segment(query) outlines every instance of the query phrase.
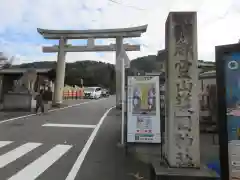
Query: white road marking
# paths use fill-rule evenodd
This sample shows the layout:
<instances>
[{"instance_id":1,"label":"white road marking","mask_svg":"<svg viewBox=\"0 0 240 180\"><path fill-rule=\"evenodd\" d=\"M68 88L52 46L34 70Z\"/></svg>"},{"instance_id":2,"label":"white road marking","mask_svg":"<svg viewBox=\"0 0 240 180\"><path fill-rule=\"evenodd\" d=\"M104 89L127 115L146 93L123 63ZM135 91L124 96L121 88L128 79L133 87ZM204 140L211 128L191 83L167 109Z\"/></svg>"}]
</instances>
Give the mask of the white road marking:
<instances>
[{"instance_id":1,"label":"white road marking","mask_svg":"<svg viewBox=\"0 0 240 180\"><path fill-rule=\"evenodd\" d=\"M0 141L0 148L10 144L13 142L11 141Z\"/></svg>"},{"instance_id":2,"label":"white road marking","mask_svg":"<svg viewBox=\"0 0 240 180\"><path fill-rule=\"evenodd\" d=\"M53 109L52 109L47 112L52 112L61 110L73 107L79 106L85 104L91 103L93 102L97 102L102 100L106 100L104 99L101 99L97 100L89 101L77 104L71 105L65 107ZM2 124L6 122L12 121L20 119L23 119L29 117L37 115L34 113L35 114L31 114L17 117L4 120L0 121L0 124Z\"/></svg>"},{"instance_id":3,"label":"white road marking","mask_svg":"<svg viewBox=\"0 0 240 180\"><path fill-rule=\"evenodd\" d=\"M13 150L0 156L0 168L6 167L5 166L21 157L34 149L43 144L39 143L27 143L25 144L24 144Z\"/></svg>"},{"instance_id":4,"label":"white road marking","mask_svg":"<svg viewBox=\"0 0 240 180\"><path fill-rule=\"evenodd\" d=\"M95 125L91 125L77 124L56 124L52 123L54 124L50 123L45 123L47 124L43 124L42 126L47 127L66 127L81 128L94 128L97 126Z\"/></svg>"},{"instance_id":5,"label":"white road marking","mask_svg":"<svg viewBox=\"0 0 240 180\"><path fill-rule=\"evenodd\" d=\"M66 179L64 180L74 180L79 170L80 169L83 162L96 136L98 131L99 131L100 127L102 124L104 120L110 111L114 108L116 107L114 106L107 110L101 118L99 122L89 138L82 150L74 164Z\"/></svg>"},{"instance_id":6,"label":"white road marking","mask_svg":"<svg viewBox=\"0 0 240 180\"><path fill-rule=\"evenodd\" d=\"M9 180L34 180L46 170L59 159L73 146L70 145L57 145L54 147L46 153L44 154L33 162L28 165L23 169L8 179Z\"/></svg>"}]
</instances>

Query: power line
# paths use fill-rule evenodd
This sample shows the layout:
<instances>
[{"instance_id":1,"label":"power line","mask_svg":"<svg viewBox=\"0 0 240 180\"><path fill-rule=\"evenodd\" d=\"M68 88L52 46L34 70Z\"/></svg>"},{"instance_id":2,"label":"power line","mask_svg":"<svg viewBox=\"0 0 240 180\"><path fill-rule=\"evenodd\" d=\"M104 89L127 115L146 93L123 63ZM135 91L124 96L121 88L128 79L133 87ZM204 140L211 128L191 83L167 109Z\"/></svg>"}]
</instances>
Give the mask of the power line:
<instances>
[{"instance_id":1,"label":"power line","mask_svg":"<svg viewBox=\"0 0 240 180\"><path fill-rule=\"evenodd\" d=\"M117 1L113 0L107 0L109 1L116 4L127 7L132 8L138 10L144 11L148 9L143 9L135 6L127 5Z\"/></svg>"},{"instance_id":2,"label":"power line","mask_svg":"<svg viewBox=\"0 0 240 180\"><path fill-rule=\"evenodd\" d=\"M213 20L209 20L203 23L203 26L207 26L218 21L223 19L229 14L230 10L229 9L222 15L217 17L212 19Z\"/></svg>"},{"instance_id":3,"label":"power line","mask_svg":"<svg viewBox=\"0 0 240 180\"><path fill-rule=\"evenodd\" d=\"M222 20L228 16L231 11L231 8L234 6L232 2L231 4L223 14L215 18L213 18L209 20L204 22L202 26L206 26L211 25L211 24L216 22Z\"/></svg>"}]
</instances>

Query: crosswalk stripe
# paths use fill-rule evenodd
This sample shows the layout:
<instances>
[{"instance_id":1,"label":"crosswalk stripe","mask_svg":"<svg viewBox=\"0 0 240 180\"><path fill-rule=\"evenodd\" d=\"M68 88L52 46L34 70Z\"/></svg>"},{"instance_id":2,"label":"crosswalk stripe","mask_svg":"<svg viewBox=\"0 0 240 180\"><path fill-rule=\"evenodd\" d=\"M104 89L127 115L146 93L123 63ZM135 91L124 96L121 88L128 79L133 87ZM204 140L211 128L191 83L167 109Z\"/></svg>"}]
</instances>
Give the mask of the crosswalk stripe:
<instances>
[{"instance_id":1,"label":"crosswalk stripe","mask_svg":"<svg viewBox=\"0 0 240 180\"><path fill-rule=\"evenodd\" d=\"M20 146L13 150L0 156L0 168L6 167L5 166L21 157L34 149L41 145L41 143L27 143Z\"/></svg>"},{"instance_id":2,"label":"crosswalk stripe","mask_svg":"<svg viewBox=\"0 0 240 180\"><path fill-rule=\"evenodd\" d=\"M33 162L28 165L23 169L8 179L9 180L33 180L35 179L51 166L53 164L69 150L72 146L70 145L57 145L54 147L46 153L44 154Z\"/></svg>"},{"instance_id":3,"label":"crosswalk stripe","mask_svg":"<svg viewBox=\"0 0 240 180\"><path fill-rule=\"evenodd\" d=\"M0 148L1 148L12 143L12 141L0 141Z\"/></svg>"}]
</instances>

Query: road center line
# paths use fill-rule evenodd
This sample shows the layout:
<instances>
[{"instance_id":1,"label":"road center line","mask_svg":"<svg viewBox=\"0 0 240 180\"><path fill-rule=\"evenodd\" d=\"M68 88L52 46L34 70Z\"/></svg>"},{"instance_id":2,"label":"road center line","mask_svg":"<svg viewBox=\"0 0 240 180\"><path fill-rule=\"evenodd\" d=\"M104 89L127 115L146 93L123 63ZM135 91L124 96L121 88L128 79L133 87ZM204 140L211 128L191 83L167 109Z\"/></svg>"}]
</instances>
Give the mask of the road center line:
<instances>
[{"instance_id":1,"label":"road center line","mask_svg":"<svg viewBox=\"0 0 240 180\"><path fill-rule=\"evenodd\" d=\"M47 127L66 127L81 128L94 128L97 126L95 125L91 125L77 124L59 124L49 123L45 123L47 124L43 124L42 126Z\"/></svg>"},{"instance_id":2,"label":"road center line","mask_svg":"<svg viewBox=\"0 0 240 180\"><path fill-rule=\"evenodd\" d=\"M79 106L85 104L97 102L102 100L106 100L104 99L98 99L100 100L96 100L84 102L78 104L70 105L65 107L53 109L52 109L47 112L52 112L61 110L73 107ZM6 122L15 121L13 120L23 119L29 117L35 116L37 114L33 113L35 114L30 114L22 116L12 118L0 121L0 124L2 124Z\"/></svg>"},{"instance_id":3,"label":"road center line","mask_svg":"<svg viewBox=\"0 0 240 180\"><path fill-rule=\"evenodd\" d=\"M66 179L64 180L74 180L87 154L96 136L103 122L107 116L110 111L114 108L116 107L114 106L107 110L101 118L95 129L93 131L85 145L82 150L74 164Z\"/></svg>"}]
</instances>

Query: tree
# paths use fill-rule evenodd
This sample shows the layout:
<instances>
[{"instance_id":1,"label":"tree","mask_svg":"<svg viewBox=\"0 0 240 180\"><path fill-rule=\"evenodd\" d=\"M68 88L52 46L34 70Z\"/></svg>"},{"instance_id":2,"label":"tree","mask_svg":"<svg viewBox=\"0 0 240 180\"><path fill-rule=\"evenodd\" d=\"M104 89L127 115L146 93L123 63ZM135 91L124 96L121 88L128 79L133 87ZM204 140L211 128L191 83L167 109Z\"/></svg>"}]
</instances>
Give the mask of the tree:
<instances>
[{"instance_id":1,"label":"tree","mask_svg":"<svg viewBox=\"0 0 240 180\"><path fill-rule=\"evenodd\" d=\"M110 91L115 92L115 77L116 76L112 77L115 71L114 69L115 69L114 65L107 63L92 61L76 61L78 62L71 63L67 63L66 66L65 84L81 86L81 80L82 78L84 82L84 86L101 86L101 87L110 89ZM44 61L46 62L37 62L22 64L16 67L25 68L51 68L56 69L56 62L48 62Z\"/></svg>"},{"instance_id":2,"label":"tree","mask_svg":"<svg viewBox=\"0 0 240 180\"><path fill-rule=\"evenodd\" d=\"M101 86L105 88L109 88L111 92L115 92L116 79L115 72L115 66L112 64L94 61L87 60L83 61L79 61L72 63L66 63L66 70L65 83L69 85L76 85L81 86L81 78L84 82L84 86ZM156 55L150 55L148 56L140 57L132 60L130 64L129 75L136 75L138 71L142 73L147 72L159 72L158 66L159 60ZM25 68L51 68L56 69L56 62L50 62L44 61L46 62L37 62L22 64L16 67Z\"/></svg>"}]
</instances>

